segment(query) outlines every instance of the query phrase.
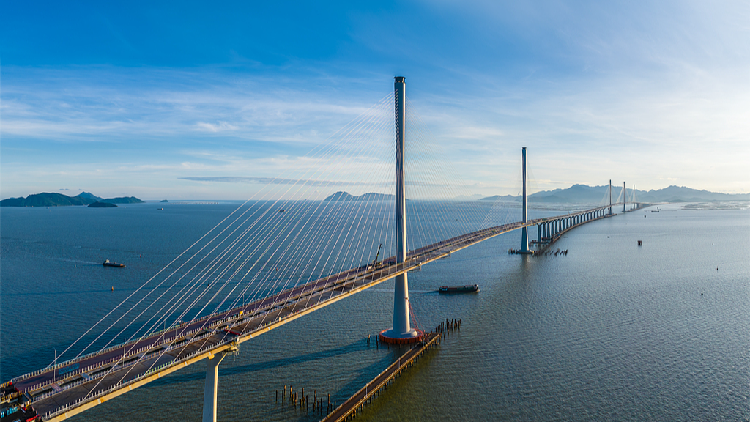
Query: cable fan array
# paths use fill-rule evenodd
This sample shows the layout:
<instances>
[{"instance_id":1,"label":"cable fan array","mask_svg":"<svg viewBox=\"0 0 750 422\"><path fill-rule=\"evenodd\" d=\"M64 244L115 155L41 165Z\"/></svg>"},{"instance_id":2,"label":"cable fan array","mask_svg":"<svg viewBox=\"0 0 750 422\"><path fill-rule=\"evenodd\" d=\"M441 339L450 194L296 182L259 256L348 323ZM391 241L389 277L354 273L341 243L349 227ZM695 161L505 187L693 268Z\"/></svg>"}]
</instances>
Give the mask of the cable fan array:
<instances>
[{"instance_id":1,"label":"cable fan array","mask_svg":"<svg viewBox=\"0 0 750 422\"><path fill-rule=\"evenodd\" d=\"M389 94L299 161L301 165L284 178L269 179L252 198L244 202L129 295L66 348L60 356L69 360L153 335L164 335L170 327L250 304L286 290L371 262L382 244L381 258L395 255L395 159L394 94ZM509 222L509 214L502 204L473 201L457 201L467 186L439 148L429 143L433 138L407 98L406 156L407 246L411 250L483 228Z\"/></svg>"}]
</instances>

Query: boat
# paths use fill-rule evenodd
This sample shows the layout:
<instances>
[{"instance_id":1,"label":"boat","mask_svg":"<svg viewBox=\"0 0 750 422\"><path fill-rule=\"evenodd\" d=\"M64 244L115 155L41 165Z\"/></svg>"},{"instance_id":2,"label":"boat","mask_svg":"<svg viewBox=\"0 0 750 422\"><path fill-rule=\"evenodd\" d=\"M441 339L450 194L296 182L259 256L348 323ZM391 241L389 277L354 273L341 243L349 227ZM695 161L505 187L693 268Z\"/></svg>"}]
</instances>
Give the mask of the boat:
<instances>
[{"instance_id":1,"label":"boat","mask_svg":"<svg viewBox=\"0 0 750 422\"><path fill-rule=\"evenodd\" d=\"M475 293L479 292L479 288L477 284L472 285L458 286L441 286L439 289L439 293L444 294L467 293Z\"/></svg>"},{"instance_id":2,"label":"boat","mask_svg":"<svg viewBox=\"0 0 750 422\"><path fill-rule=\"evenodd\" d=\"M106 267L125 267L125 265L123 264L112 262L111 262L107 259L103 262L103 266Z\"/></svg>"}]
</instances>

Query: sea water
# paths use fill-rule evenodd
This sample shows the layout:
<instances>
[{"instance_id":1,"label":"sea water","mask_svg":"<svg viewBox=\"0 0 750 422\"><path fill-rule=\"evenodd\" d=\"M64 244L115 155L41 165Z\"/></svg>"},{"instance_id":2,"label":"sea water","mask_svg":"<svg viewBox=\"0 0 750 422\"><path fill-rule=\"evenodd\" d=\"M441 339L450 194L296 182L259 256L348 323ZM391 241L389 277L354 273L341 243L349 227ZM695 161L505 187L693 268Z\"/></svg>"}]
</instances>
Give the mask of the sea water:
<instances>
[{"instance_id":1,"label":"sea water","mask_svg":"<svg viewBox=\"0 0 750 422\"><path fill-rule=\"evenodd\" d=\"M360 414L360 420L750 420L750 211L746 208L724 210L674 204L628 213L583 225L564 235L553 247L569 251L567 255L531 257L507 254L507 249L519 247L520 231L507 233L458 252L409 274L410 299L419 326L429 330L448 318L461 318L462 326L431 351ZM104 210L81 207L2 209L0 216L1 249L0 274L0 377L3 381L45 366L126 296L229 213L237 204L165 204L162 212L152 204L139 204ZM287 324L241 345L239 354L226 357L219 368L218 420L231 421L311 421L322 419L275 397L285 387L341 403L404 353L405 349L377 347L366 339L391 325L393 284L391 280ZM206 366L200 362L89 410L71 420L200 421ZM439 285L480 284L479 294L443 296L436 293ZM123 270L102 268L104 258L128 264ZM536 215L557 214L549 209Z\"/></svg>"}]
</instances>

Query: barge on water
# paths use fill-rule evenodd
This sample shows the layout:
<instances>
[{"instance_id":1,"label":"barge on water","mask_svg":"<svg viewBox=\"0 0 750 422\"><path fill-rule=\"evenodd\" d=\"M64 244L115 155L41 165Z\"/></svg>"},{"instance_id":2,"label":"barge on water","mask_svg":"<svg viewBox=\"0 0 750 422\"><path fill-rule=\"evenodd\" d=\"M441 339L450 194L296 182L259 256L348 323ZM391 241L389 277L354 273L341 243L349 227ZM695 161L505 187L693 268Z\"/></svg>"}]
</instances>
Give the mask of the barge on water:
<instances>
[{"instance_id":1,"label":"barge on water","mask_svg":"<svg viewBox=\"0 0 750 422\"><path fill-rule=\"evenodd\" d=\"M479 292L479 286L476 284L472 285L458 286L441 286L439 289L439 293L444 294L472 293L476 293Z\"/></svg>"}]
</instances>

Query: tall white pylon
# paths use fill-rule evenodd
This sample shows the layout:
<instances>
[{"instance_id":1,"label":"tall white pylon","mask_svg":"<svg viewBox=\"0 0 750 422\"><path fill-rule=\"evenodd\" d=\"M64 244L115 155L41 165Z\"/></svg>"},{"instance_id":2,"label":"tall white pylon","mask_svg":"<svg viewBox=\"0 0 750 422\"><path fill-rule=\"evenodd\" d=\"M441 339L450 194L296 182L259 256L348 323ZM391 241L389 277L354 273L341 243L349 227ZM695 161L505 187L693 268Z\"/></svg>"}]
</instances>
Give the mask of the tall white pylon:
<instances>
[{"instance_id":1,"label":"tall white pylon","mask_svg":"<svg viewBox=\"0 0 750 422\"><path fill-rule=\"evenodd\" d=\"M406 235L405 179L404 158L405 118L405 77L397 76L394 83L395 95L396 135L396 217L397 265L402 266L406 259L407 244ZM407 274L396 275L394 297L393 327L389 330L385 330L380 333L381 340L394 343L405 342L419 337L419 333L410 327L408 279Z\"/></svg>"},{"instance_id":2,"label":"tall white pylon","mask_svg":"<svg viewBox=\"0 0 750 422\"><path fill-rule=\"evenodd\" d=\"M523 197L522 208L522 222L524 225L522 228L521 253L529 253L528 236L528 231L525 225L527 222L527 191L526 168L526 147L522 147L522 193Z\"/></svg>"}]
</instances>

